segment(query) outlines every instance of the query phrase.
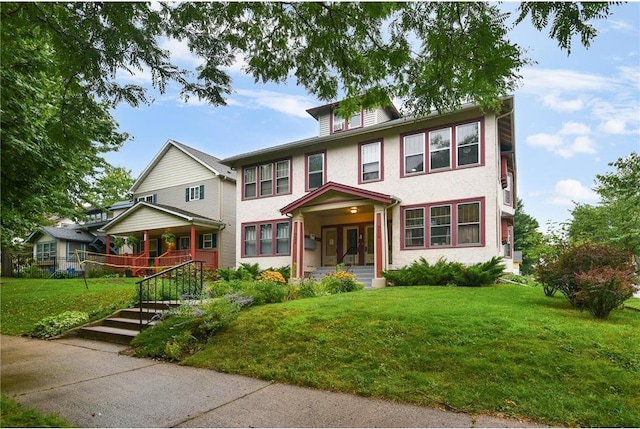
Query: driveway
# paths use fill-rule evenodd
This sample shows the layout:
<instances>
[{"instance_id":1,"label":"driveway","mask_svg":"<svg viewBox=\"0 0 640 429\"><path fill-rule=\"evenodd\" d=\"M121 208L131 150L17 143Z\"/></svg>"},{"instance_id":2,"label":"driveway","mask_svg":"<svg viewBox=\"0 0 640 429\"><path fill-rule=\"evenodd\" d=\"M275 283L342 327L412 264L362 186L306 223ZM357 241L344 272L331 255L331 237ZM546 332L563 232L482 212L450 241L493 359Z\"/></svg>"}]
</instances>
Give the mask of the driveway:
<instances>
[{"instance_id":1,"label":"driveway","mask_svg":"<svg viewBox=\"0 0 640 429\"><path fill-rule=\"evenodd\" d=\"M449 427L526 427L539 426L534 423L465 414L292 386L148 359L135 358L120 354L124 346L76 338L69 338L50 341L0 335L1 359L1 393L14 398L20 403L47 413L57 413L74 425L82 427Z\"/></svg>"}]
</instances>

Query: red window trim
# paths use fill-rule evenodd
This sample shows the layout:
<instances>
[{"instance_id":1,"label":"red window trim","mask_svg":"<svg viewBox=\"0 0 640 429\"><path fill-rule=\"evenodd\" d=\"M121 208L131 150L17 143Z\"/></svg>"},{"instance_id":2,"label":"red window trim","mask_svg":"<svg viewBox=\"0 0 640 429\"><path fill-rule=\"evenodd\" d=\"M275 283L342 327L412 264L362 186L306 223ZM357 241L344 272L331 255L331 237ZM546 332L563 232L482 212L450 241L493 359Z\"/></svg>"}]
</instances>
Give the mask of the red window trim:
<instances>
[{"instance_id":1,"label":"red window trim","mask_svg":"<svg viewBox=\"0 0 640 429\"><path fill-rule=\"evenodd\" d=\"M482 247L486 246L486 197L475 197L462 199L443 201L425 203L408 205L400 207L400 224L401 228L400 241L400 250L427 250L457 248ZM479 223L480 227L480 243L466 244L458 244L457 240L458 220L458 215L457 210L459 204L467 204L470 203L480 203L479 211L480 217ZM433 246L430 245L431 232L430 229L430 211L431 207L446 205L451 206L451 245ZM411 246L407 247L405 244L405 209L423 208L425 213L424 226L424 246Z\"/></svg>"},{"instance_id":2,"label":"red window trim","mask_svg":"<svg viewBox=\"0 0 640 429\"><path fill-rule=\"evenodd\" d=\"M384 138L380 138L362 142L358 144L358 183L361 184L378 182L384 180ZM375 143L380 142L380 150L379 173L379 178L374 180L363 180L362 167L362 147L369 144Z\"/></svg>"},{"instance_id":3,"label":"red window trim","mask_svg":"<svg viewBox=\"0 0 640 429\"><path fill-rule=\"evenodd\" d=\"M305 153L304 157L305 165L305 192L309 192L319 188L310 189L309 184L309 156L321 154L323 155L323 177L321 186L327 183L327 159L326 150L322 150L324 151L320 151Z\"/></svg>"},{"instance_id":4,"label":"red window trim","mask_svg":"<svg viewBox=\"0 0 640 429\"><path fill-rule=\"evenodd\" d=\"M470 168L480 167L485 165L485 124L484 117L478 117L478 118L450 123L417 130L400 134L400 178L411 177L463 169ZM480 122L479 139L479 163L470 165L457 166L456 127L477 122ZM430 165L430 153L428 136L429 132L443 129L450 128L451 132L450 160L451 164L449 168L442 168L431 170ZM410 173L405 173L404 137L417 134L424 134L423 144L424 168L422 172Z\"/></svg>"},{"instance_id":5,"label":"red window trim","mask_svg":"<svg viewBox=\"0 0 640 429\"><path fill-rule=\"evenodd\" d=\"M245 222L241 224L241 258L268 257L291 256L292 226L291 219L287 218L282 219L274 219L261 221ZM277 224L281 223L287 223L289 226L289 251L286 253L276 253L277 247ZM260 254L260 226L268 224L272 225L272 253L268 254ZM254 226L256 229L256 255L246 255L245 250L245 228L248 226Z\"/></svg>"},{"instance_id":6,"label":"red window trim","mask_svg":"<svg viewBox=\"0 0 640 429\"><path fill-rule=\"evenodd\" d=\"M293 180L292 182L293 166L293 162L291 157L270 161L242 166L242 177L241 198L243 201L247 200L247 201L265 198L277 197L292 194ZM288 192L278 194L276 193L277 187L277 173L276 164L282 161L289 161L289 188ZM260 166L270 164L272 165L272 192L270 195L260 196ZM256 168L256 197L246 197L245 192L245 170L251 168Z\"/></svg>"}]
</instances>

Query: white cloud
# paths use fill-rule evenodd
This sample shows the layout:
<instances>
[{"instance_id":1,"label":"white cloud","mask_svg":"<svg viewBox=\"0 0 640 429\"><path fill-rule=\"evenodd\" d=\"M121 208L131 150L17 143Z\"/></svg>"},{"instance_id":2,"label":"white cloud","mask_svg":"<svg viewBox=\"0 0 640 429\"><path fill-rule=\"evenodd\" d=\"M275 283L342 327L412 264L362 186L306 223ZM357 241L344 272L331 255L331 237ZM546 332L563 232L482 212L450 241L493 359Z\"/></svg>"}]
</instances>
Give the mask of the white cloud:
<instances>
[{"instance_id":1,"label":"white cloud","mask_svg":"<svg viewBox=\"0 0 640 429\"><path fill-rule=\"evenodd\" d=\"M615 89L616 83L609 78L590 73L584 73L571 70L553 69L543 69L527 68L522 71L524 86L523 84L522 91L536 94L554 92L606 91Z\"/></svg>"},{"instance_id":2,"label":"white cloud","mask_svg":"<svg viewBox=\"0 0 640 429\"><path fill-rule=\"evenodd\" d=\"M573 202L582 203L592 203L598 201L598 194L588 187L573 179L565 179L557 182L555 186L553 195L550 201L553 205L569 206L573 205Z\"/></svg>"},{"instance_id":3,"label":"white cloud","mask_svg":"<svg viewBox=\"0 0 640 429\"><path fill-rule=\"evenodd\" d=\"M566 122L563 126L556 134L541 133L528 136L526 140L529 145L543 148L564 158L571 158L575 155L581 153L592 154L597 152L594 142L588 135L591 131L587 125L576 122ZM572 140L566 136L577 136Z\"/></svg>"},{"instance_id":4,"label":"white cloud","mask_svg":"<svg viewBox=\"0 0 640 429\"><path fill-rule=\"evenodd\" d=\"M279 92L264 90L248 90L238 89L235 96L230 97L226 100L228 104L233 105L251 108L268 108L289 115L308 119L308 115L305 110L318 104L312 98L305 96L292 95Z\"/></svg>"},{"instance_id":5,"label":"white cloud","mask_svg":"<svg viewBox=\"0 0 640 429\"><path fill-rule=\"evenodd\" d=\"M150 68L143 67L142 70L137 69L133 69L129 71L121 68L116 71L115 81L120 81L132 83L139 85L152 85L152 76Z\"/></svg>"},{"instance_id":6,"label":"white cloud","mask_svg":"<svg viewBox=\"0 0 640 429\"><path fill-rule=\"evenodd\" d=\"M567 99L563 100L560 96L558 92L551 92L543 97L542 100L543 104L553 110L564 112L573 112L578 111L584 109L586 102L580 98L574 99Z\"/></svg>"},{"instance_id":7,"label":"white cloud","mask_svg":"<svg viewBox=\"0 0 640 429\"><path fill-rule=\"evenodd\" d=\"M576 122L565 122L562 128L559 132L559 134L566 135L584 135L590 133L590 128L586 125L582 123Z\"/></svg>"}]
</instances>

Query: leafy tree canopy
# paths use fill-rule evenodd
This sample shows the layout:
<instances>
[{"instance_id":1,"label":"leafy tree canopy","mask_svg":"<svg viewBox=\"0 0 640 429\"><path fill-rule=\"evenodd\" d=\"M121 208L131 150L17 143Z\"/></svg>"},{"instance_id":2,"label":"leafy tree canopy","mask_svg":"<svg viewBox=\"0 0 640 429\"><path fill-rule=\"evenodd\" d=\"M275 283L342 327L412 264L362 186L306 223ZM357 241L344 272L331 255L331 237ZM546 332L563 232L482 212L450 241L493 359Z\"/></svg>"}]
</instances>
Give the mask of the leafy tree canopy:
<instances>
[{"instance_id":1,"label":"leafy tree canopy","mask_svg":"<svg viewBox=\"0 0 640 429\"><path fill-rule=\"evenodd\" d=\"M154 88L162 93L169 82L179 83L184 100L194 96L215 105L225 105L225 96L232 92L231 79L225 69L240 55L247 63L246 71L258 81L284 82L291 78L322 100L346 99L340 110L345 117L362 106L366 108L380 105L397 96L407 101L408 113L421 114L436 109L441 111L454 108L465 102L475 102L486 108L497 109L500 98L517 87L520 69L530 62L522 48L508 40L509 17L495 6L485 2L327 3L303 2L182 2L166 4L111 2L4 2L0 4L2 52L1 86L2 90L2 244L42 222L48 212L67 215L77 211L95 175L104 167L103 153L118 149L128 136L120 132L108 109L123 101L133 106L150 102L148 91L141 86L119 83L115 76L122 71L150 71ZM561 47L569 52L574 35L587 47L597 33L589 20L605 18L611 13L608 3L549 3L527 2L520 4L516 23L528 19L540 30L550 28L550 35ZM204 64L194 71L181 69L172 63L169 52L158 47L162 36L186 41L193 54L204 59Z\"/></svg>"},{"instance_id":2,"label":"leafy tree canopy","mask_svg":"<svg viewBox=\"0 0 640 429\"><path fill-rule=\"evenodd\" d=\"M608 164L616 170L596 177L595 191L601 196L600 204L593 206L585 204L577 204L572 211L572 217L567 229L569 239L573 241L585 241L602 242L630 250L636 255L640 255L640 157L637 153L633 152L628 156Z\"/></svg>"}]
</instances>

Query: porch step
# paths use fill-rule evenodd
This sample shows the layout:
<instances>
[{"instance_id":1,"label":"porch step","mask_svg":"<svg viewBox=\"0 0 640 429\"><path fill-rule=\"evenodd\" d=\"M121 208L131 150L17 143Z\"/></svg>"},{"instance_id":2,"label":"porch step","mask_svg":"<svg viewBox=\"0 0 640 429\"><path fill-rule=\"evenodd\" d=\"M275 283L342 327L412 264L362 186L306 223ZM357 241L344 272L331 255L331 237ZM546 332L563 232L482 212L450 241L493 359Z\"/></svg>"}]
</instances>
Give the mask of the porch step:
<instances>
[{"instance_id":1,"label":"porch step","mask_svg":"<svg viewBox=\"0 0 640 429\"><path fill-rule=\"evenodd\" d=\"M78 332L79 335L84 338L115 343L128 345L131 341L139 332L138 330L125 329L107 326L99 325L97 326L89 326L81 328Z\"/></svg>"},{"instance_id":2,"label":"porch step","mask_svg":"<svg viewBox=\"0 0 640 429\"><path fill-rule=\"evenodd\" d=\"M371 289L372 281L374 277L374 267L371 265L364 266L348 266L343 269L354 274L358 282L365 284L365 289ZM319 267L314 271L310 273L309 277L315 281L320 281L328 273L333 272L337 269L333 266L327 267Z\"/></svg>"}]
</instances>

